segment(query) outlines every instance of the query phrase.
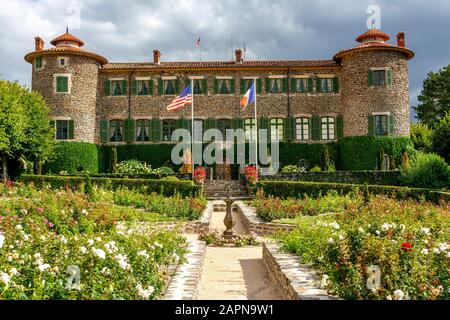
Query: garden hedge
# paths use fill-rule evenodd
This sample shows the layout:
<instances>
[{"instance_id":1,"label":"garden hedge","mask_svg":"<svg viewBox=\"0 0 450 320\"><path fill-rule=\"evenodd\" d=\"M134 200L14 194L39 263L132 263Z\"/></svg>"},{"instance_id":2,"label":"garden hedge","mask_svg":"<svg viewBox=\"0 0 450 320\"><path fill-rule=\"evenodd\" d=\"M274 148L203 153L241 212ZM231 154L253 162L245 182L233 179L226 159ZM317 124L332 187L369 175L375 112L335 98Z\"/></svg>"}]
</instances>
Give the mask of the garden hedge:
<instances>
[{"instance_id":1,"label":"garden hedge","mask_svg":"<svg viewBox=\"0 0 450 320\"><path fill-rule=\"evenodd\" d=\"M327 183L317 182L304 182L282 181L261 181L257 183L257 188L263 190L265 195L269 195L281 198L299 198L305 195L313 197L317 197L321 195L325 195L328 191L337 191L340 193L345 194L357 190L363 190L364 185L356 184ZM430 201L438 202L442 200L447 201L449 197L444 192L437 190L421 188L413 188L394 186L368 185L369 192L373 194L381 194L393 196L399 199L406 199L408 198L419 199L423 198Z\"/></svg>"},{"instance_id":2,"label":"garden hedge","mask_svg":"<svg viewBox=\"0 0 450 320\"><path fill-rule=\"evenodd\" d=\"M401 159L402 155L410 146L413 150L414 146L410 138L402 137L387 137L365 136L358 136L354 137L348 137L344 138L338 142L339 166L338 166L340 170L352 171L357 170L378 170L378 161L381 151L393 157L397 166L401 164Z\"/></svg>"},{"instance_id":3,"label":"garden hedge","mask_svg":"<svg viewBox=\"0 0 450 320\"><path fill-rule=\"evenodd\" d=\"M72 174L83 171L87 171L90 173L98 173L99 171L98 146L94 144L82 142L57 142L56 144L54 156L50 161L44 164L43 169L43 173L50 174L59 174L62 170Z\"/></svg>"},{"instance_id":4,"label":"garden hedge","mask_svg":"<svg viewBox=\"0 0 450 320\"><path fill-rule=\"evenodd\" d=\"M293 173L282 173L272 176L266 176L262 177L262 180L275 181L298 181L321 182L337 183L358 184L362 184L366 183L369 184L398 186L402 185L401 179L402 171L397 170L393 171L348 171L326 172L315 172Z\"/></svg>"},{"instance_id":5,"label":"garden hedge","mask_svg":"<svg viewBox=\"0 0 450 320\"><path fill-rule=\"evenodd\" d=\"M195 196L201 194L201 186L197 186L191 181L177 181L163 180L141 179L128 179L106 178L91 178L91 183L105 188L114 190L120 187L126 187L130 189L145 187L147 192L150 193L155 192L167 196L172 196L178 193L184 196ZM25 183L32 183L37 186L41 186L45 184L49 184L53 188L57 189L67 187L78 190L84 185L85 177L77 176L66 176L22 175L19 180Z\"/></svg>"}]
</instances>

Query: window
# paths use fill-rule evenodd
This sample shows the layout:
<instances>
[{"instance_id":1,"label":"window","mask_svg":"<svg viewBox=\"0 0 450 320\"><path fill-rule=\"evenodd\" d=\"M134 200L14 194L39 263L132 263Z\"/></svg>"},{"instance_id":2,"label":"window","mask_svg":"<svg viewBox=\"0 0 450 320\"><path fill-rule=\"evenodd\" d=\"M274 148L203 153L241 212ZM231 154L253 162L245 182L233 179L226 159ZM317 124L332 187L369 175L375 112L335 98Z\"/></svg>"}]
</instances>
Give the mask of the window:
<instances>
[{"instance_id":1,"label":"window","mask_svg":"<svg viewBox=\"0 0 450 320\"><path fill-rule=\"evenodd\" d=\"M137 91L138 95L142 96L146 96L150 94L150 92L149 81L143 80L138 80L137 83Z\"/></svg>"},{"instance_id":2,"label":"window","mask_svg":"<svg viewBox=\"0 0 450 320\"><path fill-rule=\"evenodd\" d=\"M378 86L385 86L386 84L386 70L376 70L374 71L373 72L373 85Z\"/></svg>"},{"instance_id":3,"label":"window","mask_svg":"<svg viewBox=\"0 0 450 320\"><path fill-rule=\"evenodd\" d=\"M56 76L56 93L69 93L69 77L67 76Z\"/></svg>"},{"instance_id":4,"label":"window","mask_svg":"<svg viewBox=\"0 0 450 320\"><path fill-rule=\"evenodd\" d=\"M321 139L324 140L334 140L335 138L335 118L333 117L322 117L321 120L321 132L322 134Z\"/></svg>"},{"instance_id":5,"label":"window","mask_svg":"<svg viewBox=\"0 0 450 320\"><path fill-rule=\"evenodd\" d=\"M163 91L165 95L175 95L175 81L177 80L164 80L163 83Z\"/></svg>"},{"instance_id":6,"label":"window","mask_svg":"<svg viewBox=\"0 0 450 320\"><path fill-rule=\"evenodd\" d=\"M202 89L202 81L204 80L194 79L193 82L194 87L193 90L194 94L203 94Z\"/></svg>"},{"instance_id":7,"label":"window","mask_svg":"<svg viewBox=\"0 0 450 320\"><path fill-rule=\"evenodd\" d=\"M375 115L375 135L388 135L388 116L386 115Z\"/></svg>"},{"instance_id":8,"label":"window","mask_svg":"<svg viewBox=\"0 0 450 320\"><path fill-rule=\"evenodd\" d=\"M230 94L231 92L231 80L229 79L218 79L218 93L223 94Z\"/></svg>"},{"instance_id":9,"label":"window","mask_svg":"<svg viewBox=\"0 0 450 320\"><path fill-rule=\"evenodd\" d=\"M275 118L270 120L270 130L271 140L276 141L276 140L281 141L283 140L284 126L284 120L280 118Z\"/></svg>"},{"instance_id":10,"label":"window","mask_svg":"<svg viewBox=\"0 0 450 320\"><path fill-rule=\"evenodd\" d=\"M111 94L114 96L120 96L124 95L125 91L124 91L125 89L123 85L123 81L121 80L115 80L111 81Z\"/></svg>"},{"instance_id":11,"label":"window","mask_svg":"<svg viewBox=\"0 0 450 320\"><path fill-rule=\"evenodd\" d=\"M294 88L292 88L293 92L300 93L306 93L307 91L307 83L308 79L304 78L298 78L300 79L295 79L294 86Z\"/></svg>"},{"instance_id":12,"label":"window","mask_svg":"<svg viewBox=\"0 0 450 320\"><path fill-rule=\"evenodd\" d=\"M109 132L110 134L110 142L122 142L123 140L123 120L110 120Z\"/></svg>"},{"instance_id":13,"label":"window","mask_svg":"<svg viewBox=\"0 0 450 320\"><path fill-rule=\"evenodd\" d=\"M329 93L333 92L333 79L331 78L322 78L321 80L320 78L321 84L321 92L324 93Z\"/></svg>"},{"instance_id":14,"label":"window","mask_svg":"<svg viewBox=\"0 0 450 320\"><path fill-rule=\"evenodd\" d=\"M271 93L281 93L282 91L282 79L278 78L276 79L268 79L270 80L270 84L269 91Z\"/></svg>"},{"instance_id":15,"label":"window","mask_svg":"<svg viewBox=\"0 0 450 320\"><path fill-rule=\"evenodd\" d=\"M35 62L35 70L41 70L43 67L43 60L42 56L38 56L40 57L36 57Z\"/></svg>"},{"instance_id":16,"label":"window","mask_svg":"<svg viewBox=\"0 0 450 320\"><path fill-rule=\"evenodd\" d=\"M305 141L310 139L309 120L309 118L305 117L301 117L296 119L296 139L299 140Z\"/></svg>"},{"instance_id":17,"label":"window","mask_svg":"<svg viewBox=\"0 0 450 320\"><path fill-rule=\"evenodd\" d=\"M55 123L56 128L55 129L55 139L58 140L68 140L69 138L69 120L56 120Z\"/></svg>"},{"instance_id":18,"label":"window","mask_svg":"<svg viewBox=\"0 0 450 320\"><path fill-rule=\"evenodd\" d=\"M136 141L139 142L146 142L150 141L150 120L144 119L138 119L140 120L136 120Z\"/></svg>"},{"instance_id":19,"label":"window","mask_svg":"<svg viewBox=\"0 0 450 320\"><path fill-rule=\"evenodd\" d=\"M172 135L173 133L176 129L176 120L170 119L165 119L167 120L163 120L163 141L172 141Z\"/></svg>"},{"instance_id":20,"label":"window","mask_svg":"<svg viewBox=\"0 0 450 320\"><path fill-rule=\"evenodd\" d=\"M231 120L229 119L219 119L217 122L217 128L222 134L223 140L226 140L226 130L231 129L232 125L231 124Z\"/></svg>"},{"instance_id":21,"label":"window","mask_svg":"<svg viewBox=\"0 0 450 320\"><path fill-rule=\"evenodd\" d=\"M63 57L59 57L61 58L58 58L58 63L60 67L64 67L67 66L68 63L67 58Z\"/></svg>"},{"instance_id":22,"label":"window","mask_svg":"<svg viewBox=\"0 0 450 320\"><path fill-rule=\"evenodd\" d=\"M244 120L244 125L245 139L249 141L253 141L256 140L257 129L256 122L254 118L249 118Z\"/></svg>"}]
</instances>

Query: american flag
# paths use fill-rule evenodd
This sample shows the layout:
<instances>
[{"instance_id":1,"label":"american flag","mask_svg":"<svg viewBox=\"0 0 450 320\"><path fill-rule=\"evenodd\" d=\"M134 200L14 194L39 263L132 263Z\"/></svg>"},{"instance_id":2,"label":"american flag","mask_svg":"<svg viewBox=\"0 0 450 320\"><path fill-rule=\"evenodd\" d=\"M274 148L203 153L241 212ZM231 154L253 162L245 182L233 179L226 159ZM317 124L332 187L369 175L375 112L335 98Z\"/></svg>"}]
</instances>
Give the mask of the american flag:
<instances>
[{"instance_id":1,"label":"american flag","mask_svg":"<svg viewBox=\"0 0 450 320\"><path fill-rule=\"evenodd\" d=\"M183 107L187 104L193 103L192 102L192 92L191 85L187 85L184 89L181 94L174 99L168 107L167 105L167 111L174 111L179 109Z\"/></svg>"}]
</instances>

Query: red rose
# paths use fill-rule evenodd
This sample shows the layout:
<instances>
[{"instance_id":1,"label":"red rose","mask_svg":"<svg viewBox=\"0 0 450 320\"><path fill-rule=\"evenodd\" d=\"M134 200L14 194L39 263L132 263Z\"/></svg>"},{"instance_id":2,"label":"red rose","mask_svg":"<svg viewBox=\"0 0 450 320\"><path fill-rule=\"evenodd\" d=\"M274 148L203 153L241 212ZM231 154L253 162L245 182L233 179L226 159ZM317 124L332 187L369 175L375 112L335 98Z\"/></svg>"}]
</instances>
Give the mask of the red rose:
<instances>
[{"instance_id":1,"label":"red rose","mask_svg":"<svg viewBox=\"0 0 450 320\"><path fill-rule=\"evenodd\" d=\"M404 242L401 246L401 249L406 252L411 251L411 249L414 247L410 244L405 242L405 244Z\"/></svg>"}]
</instances>

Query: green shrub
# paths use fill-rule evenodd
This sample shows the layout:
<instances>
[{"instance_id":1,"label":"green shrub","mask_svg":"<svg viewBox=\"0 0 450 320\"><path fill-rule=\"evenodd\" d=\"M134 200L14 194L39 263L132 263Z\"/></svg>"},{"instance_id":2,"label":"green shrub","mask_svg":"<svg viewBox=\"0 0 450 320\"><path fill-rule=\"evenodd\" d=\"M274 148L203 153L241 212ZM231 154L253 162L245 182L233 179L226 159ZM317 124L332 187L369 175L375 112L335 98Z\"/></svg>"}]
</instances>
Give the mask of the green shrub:
<instances>
[{"instance_id":1,"label":"green shrub","mask_svg":"<svg viewBox=\"0 0 450 320\"><path fill-rule=\"evenodd\" d=\"M164 166L159 168L158 168L155 170L162 174L167 175L174 175L175 173L175 171L173 169L169 167Z\"/></svg>"},{"instance_id":2,"label":"green shrub","mask_svg":"<svg viewBox=\"0 0 450 320\"><path fill-rule=\"evenodd\" d=\"M134 159L130 160L123 161L117 164L116 172L120 174L148 174L153 172L150 166L149 166L144 162L139 161Z\"/></svg>"},{"instance_id":3,"label":"green shrub","mask_svg":"<svg viewBox=\"0 0 450 320\"><path fill-rule=\"evenodd\" d=\"M410 165L403 175L404 182L408 185L416 187L441 189L442 188L450 188L450 167L443 158L435 154L429 154L418 152L412 160Z\"/></svg>"},{"instance_id":4,"label":"green shrub","mask_svg":"<svg viewBox=\"0 0 450 320\"><path fill-rule=\"evenodd\" d=\"M432 144L432 140L433 130L430 128L425 124L419 123L415 123L417 124L411 124L410 133L410 137L415 149L421 151L428 152L431 150Z\"/></svg>"},{"instance_id":5,"label":"green shrub","mask_svg":"<svg viewBox=\"0 0 450 320\"><path fill-rule=\"evenodd\" d=\"M98 151L98 147L94 144L82 142L57 142L55 148L54 155L50 161L44 164L43 168L43 172L56 174L62 171L65 171L71 174L75 174L81 172L98 173L99 168Z\"/></svg>"},{"instance_id":6,"label":"green shrub","mask_svg":"<svg viewBox=\"0 0 450 320\"><path fill-rule=\"evenodd\" d=\"M281 198L302 198L306 195L313 197L317 197L326 194L330 191L334 190L341 194L345 194L352 193L363 188L363 185L353 184L331 183L291 181L259 181L257 184L257 188L262 190L266 196L271 196L270 195ZM406 198L420 199L424 198L431 201L439 201L440 197L433 189L419 188L414 188L394 186L368 185L370 193L375 194L388 195L393 196L399 199L408 199Z\"/></svg>"},{"instance_id":7,"label":"green shrub","mask_svg":"<svg viewBox=\"0 0 450 320\"><path fill-rule=\"evenodd\" d=\"M283 167L281 171L283 173L301 173L302 171L298 166L294 165L288 165L284 167Z\"/></svg>"},{"instance_id":8,"label":"green shrub","mask_svg":"<svg viewBox=\"0 0 450 320\"><path fill-rule=\"evenodd\" d=\"M413 144L409 138L401 137L387 137L365 136L358 136L354 137L348 137L344 138L338 142L339 146L339 152L340 166L337 166L342 170L352 171L357 170L377 170L380 166L378 158L381 152L392 156L395 163L400 165L402 156L404 152L413 148Z\"/></svg>"},{"instance_id":9,"label":"green shrub","mask_svg":"<svg viewBox=\"0 0 450 320\"><path fill-rule=\"evenodd\" d=\"M432 148L434 152L445 158L446 162L450 164L450 112L448 112L446 116L442 119L436 127L433 133L432 140Z\"/></svg>"},{"instance_id":10,"label":"green shrub","mask_svg":"<svg viewBox=\"0 0 450 320\"><path fill-rule=\"evenodd\" d=\"M84 185L84 192L87 196L91 198L92 197L94 192L93 193L93 188L91 179L89 175L86 175Z\"/></svg>"},{"instance_id":11,"label":"green shrub","mask_svg":"<svg viewBox=\"0 0 450 320\"><path fill-rule=\"evenodd\" d=\"M321 167L317 166L316 166L312 168L311 167L310 172L315 173L321 172L322 171Z\"/></svg>"},{"instance_id":12,"label":"green shrub","mask_svg":"<svg viewBox=\"0 0 450 320\"><path fill-rule=\"evenodd\" d=\"M172 196L178 193L183 196L195 196L201 194L201 187L196 185L191 181L169 181L146 179L128 179L106 178L91 178L92 184L110 190L115 190L122 187L133 189L145 190L145 193L150 194L154 192L166 196ZM32 183L37 186L49 185L53 188L57 189L64 188L69 188L77 190L80 190L84 182L84 177L60 176L48 176L26 175L21 175L20 180L26 183Z\"/></svg>"},{"instance_id":13,"label":"green shrub","mask_svg":"<svg viewBox=\"0 0 450 320\"><path fill-rule=\"evenodd\" d=\"M118 162L117 153L117 149L118 148L114 147L112 148L111 149L111 157L110 172L113 173L117 173L117 166Z\"/></svg>"},{"instance_id":14,"label":"green shrub","mask_svg":"<svg viewBox=\"0 0 450 320\"><path fill-rule=\"evenodd\" d=\"M321 169L324 171L328 171L331 164L330 158L328 150L328 146L324 144L322 147L321 158Z\"/></svg>"}]
</instances>

